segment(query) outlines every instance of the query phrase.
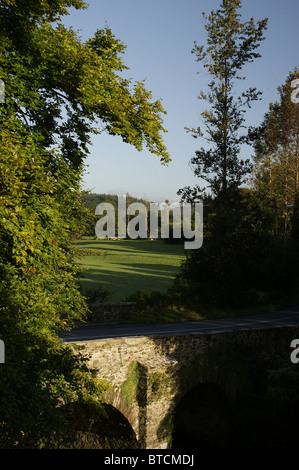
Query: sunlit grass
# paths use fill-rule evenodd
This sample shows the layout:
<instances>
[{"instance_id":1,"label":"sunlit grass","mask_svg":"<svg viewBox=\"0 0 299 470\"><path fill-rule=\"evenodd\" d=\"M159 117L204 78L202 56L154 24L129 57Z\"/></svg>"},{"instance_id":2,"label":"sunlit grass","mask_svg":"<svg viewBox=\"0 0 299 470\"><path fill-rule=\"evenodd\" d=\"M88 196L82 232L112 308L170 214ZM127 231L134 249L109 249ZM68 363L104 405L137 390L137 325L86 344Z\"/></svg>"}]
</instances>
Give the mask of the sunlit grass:
<instances>
[{"instance_id":1,"label":"sunlit grass","mask_svg":"<svg viewBox=\"0 0 299 470\"><path fill-rule=\"evenodd\" d=\"M78 247L87 252L82 258L77 260L78 265L85 271L78 279L84 295L93 289L102 288L110 294L105 301L116 302L126 300L130 295L138 290L149 292L155 291L163 293L170 287L175 276L179 271L180 264L185 257L183 245L171 245L162 240L153 241L147 240L103 240L85 239L78 242ZM230 317L235 317L275 310L275 307L271 305L254 308L228 309L211 306L196 305L196 309L170 303L172 305L156 305L132 311L126 314L122 321L133 323L153 323L160 322L193 321Z\"/></svg>"},{"instance_id":2,"label":"sunlit grass","mask_svg":"<svg viewBox=\"0 0 299 470\"><path fill-rule=\"evenodd\" d=\"M81 259L77 260L78 265L84 269L84 273L80 276L79 280L83 293L89 290L100 286L109 292L109 301L120 301L126 297L137 289L149 291L156 290L162 292L166 292L167 288L171 285L174 276L178 273L181 262L184 258L184 249L183 245L171 245L162 240L98 240L86 239L78 242L78 248L85 250L92 250L102 255L87 254Z\"/></svg>"}]
</instances>

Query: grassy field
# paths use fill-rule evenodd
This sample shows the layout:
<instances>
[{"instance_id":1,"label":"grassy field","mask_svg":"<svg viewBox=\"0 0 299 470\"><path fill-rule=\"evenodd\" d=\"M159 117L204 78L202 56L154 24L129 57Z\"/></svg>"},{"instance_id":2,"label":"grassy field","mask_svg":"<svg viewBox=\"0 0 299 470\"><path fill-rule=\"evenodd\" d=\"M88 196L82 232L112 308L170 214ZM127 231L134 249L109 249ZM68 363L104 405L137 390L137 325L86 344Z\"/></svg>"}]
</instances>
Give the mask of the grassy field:
<instances>
[{"instance_id":1,"label":"grassy field","mask_svg":"<svg viewBox=\"0 0 299 470\"><path fill-rule=\"evenodd\" d=\"M184 249L183 245L176 245L168 244L162 240L151 241L147 240L105 240L84 239L78 242L80 249L97 251L101 256L92 254L88 254L78 261L79 266L86 270L79 280L83 293L100 285L110 293L108 301L120 301L136 290L139 289L149 291L155 290L165 292L170 285L175 275L178 271L181 262L184 257Z\"/></svg>"},{"instance_id":2,"label":"grassy field","mask_svg":"<svg viewBox=\"0 0 299 470\"><path fill-rule=\"evenodd\" d=\"M168 244L162 240L151 241L147 240L96 240L87 238L78 242L79 249L85 250L84 256L76 261L84 271L78 279L81 286L83 295L89 296L90 291L100 287L110 294L104 301L117 302L122 301L138 289L149 292L154 291L166 292L167 288L171 285L174 277L178 272L181 261L185 258L183 245L176 245ZM195 309L186 307L170 305L172 306L139 310L126 314L125 322L142 323L165 322L199 320L210 318L235 317L269 311L273 311L273 306L254 308L247 308L235 310L212 307L206 308L200 304Z\"/></svg>"}]
</instances>

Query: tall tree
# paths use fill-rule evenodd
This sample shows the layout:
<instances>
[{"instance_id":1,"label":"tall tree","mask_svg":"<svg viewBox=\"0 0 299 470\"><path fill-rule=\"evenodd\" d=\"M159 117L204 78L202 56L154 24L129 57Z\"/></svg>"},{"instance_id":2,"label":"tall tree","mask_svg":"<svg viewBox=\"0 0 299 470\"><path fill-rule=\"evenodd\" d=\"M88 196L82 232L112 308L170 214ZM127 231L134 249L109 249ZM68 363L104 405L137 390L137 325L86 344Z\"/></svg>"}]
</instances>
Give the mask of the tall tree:
<instances>
[{"instance_id":1,"label":"tall tree","mask_svg":"<svg viewBox=\"0 0 299 470\"><path fill-rule=\"evenodd\" d=\"M223 0L220 9L211 12L208 17L203 13L207 35L207 47L201 46L196 43L192 51L198 62L202 62L204 67L212 77L208 92L201 91L199 98L207 101L211 106L201 114L206 126L207 141L212 146L208 149L202 147L191 160L195 175L206 181L212 193L217 196L221 195L225 197L228 189L238 187L244 180L251 168L249 160L239 159L240 145L250 142L248 135L240 135L240 131L244 126L246 107L259 98L260 93L254 88L250 88L235 99L235 80L241 80L240 72L244 66L260 56L256 51L264 37L263 33L267 25L267 19L262 20L255 23L253 18L243 24L240 20L241 16L239 12L241 5L241 0ZM198 186L194 188L187 187L179 190L178 194L185 200L191 200L202 195L206 189ZM196 139L205 135L199 126L195 129L188 129Z\"/></svg>"}]
</instances>

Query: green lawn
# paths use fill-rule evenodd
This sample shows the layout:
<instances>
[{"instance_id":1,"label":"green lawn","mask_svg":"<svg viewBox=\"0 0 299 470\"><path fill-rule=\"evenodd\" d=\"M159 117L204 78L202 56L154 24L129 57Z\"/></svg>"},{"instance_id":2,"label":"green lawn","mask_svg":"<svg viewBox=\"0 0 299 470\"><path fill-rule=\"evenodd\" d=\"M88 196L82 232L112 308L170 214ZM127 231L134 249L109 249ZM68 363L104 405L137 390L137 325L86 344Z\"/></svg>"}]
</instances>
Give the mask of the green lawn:
<instances>
[{"instance_id":1,"label":"green lawn","mask_svg":"<svg viewBox=\"0 0 299 470\"><path fill-rule=\"evenodd\" d=\"M81 259L77 261L79 265L87 269L79 280L84 292L88 289L92 289L100 285L110 293L108 301L120 301L136 290L138 289L150 291L155 290L165 292L172 282L172 280L179 269L180 264L184 256L184 249L183 245L175 245L169 244L162 240L151 241L149 240L104 240L84 239L78 242L79 248L86 250L96 250L103 255L99 256L91 254L86 255Z\"/></svg>"},{"instance_id":2,"label":"green lawn","mask_svg":"<svg viewBox=\"0 0 299 470\"><path fill-rule=\"evenodd\" d=\"M85 238L77 243L82 250L92 250L92 254L86 254L75 262L86 271L78 278L83 294L87 295L89 291L100 286L109 292L109 297L106 301L119 302L138 289L146 291L156 291L165 292L172 283L174 276L178 273L181 262L185 257L183 245L171 245L162 240L151 241L147 240L97 240ZM272 306L233 310L229 310L213 307L205 308L199 304L195 310L179 306L173 306L156 309L149 309L133 312L126 316L125 321L137 323L144 322L150 323L155 322L165 322L199 320L209 318L234 317L274 310Z\"/></svg>"}]
</instances>

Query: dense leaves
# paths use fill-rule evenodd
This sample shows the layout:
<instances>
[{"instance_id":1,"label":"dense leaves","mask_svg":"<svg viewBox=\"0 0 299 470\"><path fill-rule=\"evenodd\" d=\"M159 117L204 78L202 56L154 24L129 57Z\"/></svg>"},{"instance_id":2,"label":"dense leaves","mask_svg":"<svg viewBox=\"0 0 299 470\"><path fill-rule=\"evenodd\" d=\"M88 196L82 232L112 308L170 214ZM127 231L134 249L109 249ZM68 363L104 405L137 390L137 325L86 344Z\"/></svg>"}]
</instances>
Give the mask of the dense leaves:
<instances>
[{"instance_id":1,"label":"dense leaves","mask_svg":"<svg viewBox=\"0 0 299 470\"><path fill-rule=\"evenodd\" d=\"M299 162L298 158L299 144L299 106L291 101L291 82L299 75L297 70L289 74L284 84L278 88L279 96L279 101L271 103L262 123L257 129L251 130L255 136L255 165L252 177L252 186L258 193L264 205L272 215L271 227L273 234L280 234L282 224L288 233L291 229L291 220L294 213L293 209L298 195L299 185Z\"/></svg>"},{"instance_id":2,"label":"dense leaves","mask_svg":"<svg viewBox=\"0 0 299 470\"><path fill-rule=\"evenodd\" d=\"M259 98L260 93L253 87L244 92L234 93L234 81L241 79L240 72L244 66L260 56L257 51L267 25L267 19L255 23L253 19L241 24L239 10L241 6L240 0L223 0L221 8L204 17L206 21L207 41L206 47L195 44L194 53L212 77L208 92L201 92L199 98L207 100L211 107L202 113L206 128L207 140L212 147L199 150L191 161L195 175L206 181L210 191L209 198L200 186L184 188L178 192L184 201L193 201L204 196L204 239L202 249L188 253L173 289L173 295L192 306L216 306L220 308L239 308L256 307L273 308L292 305L298 298L298 154L298 106L291 102L291 80L297 77L296 73L289 76L285 84L279 88L281 102L272 104L260 128L252 129L246 134L240 134L244 127L246 107ZM255 143L254 170L251 162L238 159L242 143ZM204 133L199 128L193 131L193 137L205 137ZM245 190L242 185L251 175L251 187Z\"/></svg>"},{"instance_id":3,"label":"dense leaves","mask_svg":"<svg viewBox=\"0 0 299 470\"><path fill-rule=\"evenodd\" d=\"M246 64L261 56L256 51L264 37L263 33L267 25L267 19L262 20L255 23L253 18L243 24L240 19L241 0L224 0L217 11L212 10L209 16L203 15L207 37L206 49L196 43L192 52L196 55L196 60L203 63L203 68L207 70L212 79L208 86L209 92L200 92L199 99L207 101L210 105L210 109L205 110L201 115L206 126L205 133L199 128L189 130L195 138L206 138L210 148L202 147L191 160L191 165L196 176L203 179L208 184L207 188L200 188L198 185L193 189L189 187L181 189L178 193L187 201L202 197L202 193L207 189L215 196L221 195L225 198L227 190L237 188L245 181L251 169L250 161L239 158L240 147L250 141L248 135L241 133L245 120L244 113L252 102L259 99L260 92L252 87L245 91L239 92L236 99L235 81L243 78L239 74Z\"/></svg>"},{"instance_id":4,"label":"dense leaves","mask_svg":"<svg viewBox=\"0 0 299 470\"><path fill-rule=\"evenodd\" d=\"M74 260L80 254L73 243L82 233L89 216L81 201L81 179L91 134L105 131L120 136L139 150L145 146L165 163L170 160L162 138L162 116L165 112L160 101L151 101L152 97L142 81L133 84L121 77L121 72L126 68L120 56L126 48L107 28L98 31L84 44L74 30L63 27L62 20L70 7L84 8L82 0L29 1L19 0L1 0L0 5L0 77L5 85L5 103L0 105L0 337L5 344L5 362L0 369L0 447L18 448L55 447L75 438L74 420L72 414L75 402L79 406L90 403L100 413L104 413L102 404L106 385L95 380L95 372L89 369L85 358L61 342L57 335L58 330L70 328L79 320L84 319L87 307L76 282L77 269Z\"/></svg>"},{"instance_id":5,"label":"dense leaves","mask_svg":"<svg viewBox=\"0 0 299 470\"><path fill-rule=\"evenodd\" d=\"M81 2L65 2L61 0L56 2L58 8L41 1L31 3L3 1L0 11L0 74L5 83L7 112L13 112L33 131L40 136L44 146L59 145L65 160L73 167L79 168L87 153L91 134L105 131L113 135L120 135L124 141L134 145L139 151L145 146L165 163L169 162L169 156L161 136L164 131L161 115L165 113L160 101L151 102L151 92L146 90L144 81L133 83L121 77L121 72L126 68L120 55L124 53L126 47L120 40L116 39L109 28L99 30L84 44L76 32L63 26L60 18L68 6L80 7Z\"/></svg>"},{"instance_id":6,"label":"dense leaves","mask_svg":"<svg viewBox=\"0 0 299 470\"><path fill-rule=\"evenodd\" d=\"M262 307L272 309L294 305L298 299L298 274L299 253L297 241L283 236L283 226L281 236L273 236L255 194L248 190L244 190L231 195L229 200L230 214L229 219L220 211L216 200L212 205L210 212L206 211L206 219L204 229L205 236L202 248L188 253L173 287L173 295L182 300L186 304L193 307L216 307L222 309L232 308L236 309L257 308Z\"/></svg>"},{"instance_id":7,"label":"dense leaves","mask_svg":"<svg viewBox=\"0 0 299 470\"><path fill-rule=\"evenodd\" d=\"M55 176L47 170L48 152L41 154L31 136L16 121L3 121L0 133L0 152L1 156L0 171L0 243L1 249L0 272L0 312L1 316L0 335L5 344L6 359L0 370L0 447L32 447L50 445L72 435L72 429L67 424L69 418L61 405L74 401L84 401L92 397L96 400L103 395L103 387L95 381L84 360L75 356L71 350L59 342L55 331L70 326L86 312L86 306L74 279L76 271L73 263L68 226L61 210L62 200L74 192L74 188L66 187L63 177L63 163Z\"/></svg>"}]
</instances>

